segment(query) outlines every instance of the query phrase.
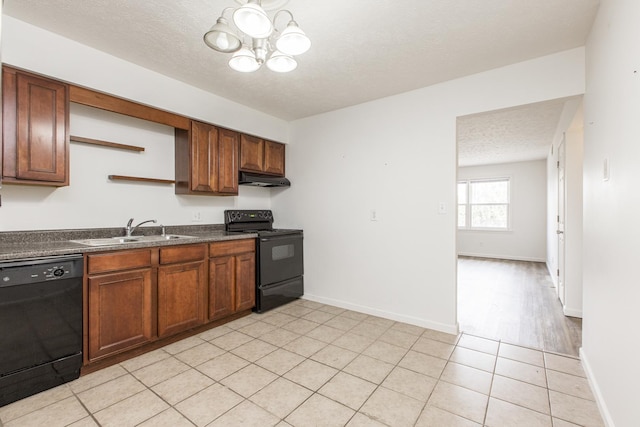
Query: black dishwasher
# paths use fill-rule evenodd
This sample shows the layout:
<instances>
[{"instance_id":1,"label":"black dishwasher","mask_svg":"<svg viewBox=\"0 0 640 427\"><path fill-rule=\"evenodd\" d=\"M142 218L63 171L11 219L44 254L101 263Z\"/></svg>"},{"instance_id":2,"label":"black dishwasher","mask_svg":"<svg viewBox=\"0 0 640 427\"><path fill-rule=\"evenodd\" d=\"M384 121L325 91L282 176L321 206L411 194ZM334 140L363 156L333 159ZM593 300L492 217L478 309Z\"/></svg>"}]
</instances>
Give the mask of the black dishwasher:
<instances>
[{"instance_id":1,"label":"black dishwasher","mask_svg":"<svg viewBox=\"0 0 640 427\"><path fill-rule=\"evenodd\" d=\"M82 292L83 258L81 254L27 259L16 261L0 262L0 406L4 405L78 378L82 362Z\"/></svg>"}]
</instances>

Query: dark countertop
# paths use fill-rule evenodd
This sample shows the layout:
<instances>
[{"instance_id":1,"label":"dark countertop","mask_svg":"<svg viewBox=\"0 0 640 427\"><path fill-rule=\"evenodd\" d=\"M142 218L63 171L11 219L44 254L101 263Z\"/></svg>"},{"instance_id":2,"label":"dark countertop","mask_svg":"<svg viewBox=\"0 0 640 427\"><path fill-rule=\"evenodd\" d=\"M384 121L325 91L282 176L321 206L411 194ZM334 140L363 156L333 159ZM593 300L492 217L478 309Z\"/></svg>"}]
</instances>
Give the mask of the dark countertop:
<instances>
[{"instance_id":1,"label":"dark countertop","mask_svg":"<svg viewBox=\"0 0 640 427\"><path fill-rule=\"evenodd\" d=\"M56 230L21 231L0 232L0 261L29 258L82 253L111 251L151 247L180 245L213 242L217 241L256 238L257 233L229 234L224 230L224 225L216 224L209 224L205 225L185 226L166 226L166 233L193 236L193 238L187 238L163 241L119 243L106 246L89 246L69 241L74 240L125 236L125 228L76 229ZM142 227L135 231L134 235L160 235L160 227L151 226L149 227Z\"/></svg>"}]
</instances>

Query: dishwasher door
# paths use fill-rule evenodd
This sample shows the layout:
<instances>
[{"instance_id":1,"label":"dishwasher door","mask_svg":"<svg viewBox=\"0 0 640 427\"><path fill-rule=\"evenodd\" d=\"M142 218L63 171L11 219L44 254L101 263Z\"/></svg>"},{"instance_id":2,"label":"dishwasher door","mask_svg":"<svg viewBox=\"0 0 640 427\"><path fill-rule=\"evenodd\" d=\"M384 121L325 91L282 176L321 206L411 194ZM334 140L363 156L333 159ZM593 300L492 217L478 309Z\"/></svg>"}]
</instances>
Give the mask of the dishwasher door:
<instances>
[{"instance_id":1,"label":"dishwasher door","mask_svg":"<svg viewBox=\"0 0 640 427\"><path fill-rule=\"evenodd\" d=\"M40 258L0 263L0 406L65 382L78 377L82 361L82 285L83 263L82 255Z\"/></svg>"}]
</instances>

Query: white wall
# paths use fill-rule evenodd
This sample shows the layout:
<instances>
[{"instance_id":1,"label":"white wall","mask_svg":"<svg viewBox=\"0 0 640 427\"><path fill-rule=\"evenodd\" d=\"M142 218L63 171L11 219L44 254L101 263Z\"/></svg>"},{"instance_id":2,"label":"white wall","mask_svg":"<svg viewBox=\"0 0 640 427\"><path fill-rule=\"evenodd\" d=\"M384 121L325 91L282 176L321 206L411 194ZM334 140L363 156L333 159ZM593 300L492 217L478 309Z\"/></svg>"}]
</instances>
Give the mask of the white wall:
<instances>
[{"instance_id":1,"label":"white wall","mask_svg":"<svg viewBox=\"0 0 640 427\"><path fill-rule=\"evenodd\" d=\"M584 99L584 311L582 357L609 427L638 426L638 385L640 381L640 365L637 358L640 351L638 307L640 303L640 283L638 276L640 229L640 199L638 192L640 173L640 68L638 51L640 4L637 0L602 0L599 11L586 45L586 59L587 90ZM610 180L603 180L603 163L606 158L610 164Z\"/></svg>"},{"instance_id":2,"label":"white wall","mask_svg":"<svg viewBox=\"0 0 640 427\"><path fill-rule=\"evenodd\" d=\"M356 106L292 122L287 164L289 176L294 184L287 192L273 193L272 204L284 222L305 228L305 280L307 297L313 299L451 332L457 330L456 309L456 120L458 116L581 94L584 90L584 51L580 48ZM448 213L438 215L439 202L444 202ZM376 210L378 221L370 221L371 210Z\"/></svg>"},{"instance_id":3,"label":"white wall","mask_svg":"<svg viewBox=\"0 0 640 427\"><path fill-rule=\"evenodd\" d=\"M0 231L32 229L46 229L124 226L129 217L139 220L154 218L166 225L192 223L193 213L200 212L203 223L223 223L223 209L236 208L270 208L270 189L241 187L239 197L176 196L172 185L145 184L107 181L107 174L118 174L172 179L174 175L173 128L85 107L73 105L70 120L71 134L146 147L144 154L71 143L71 186L58 189L19 185L4 185L1 191ZM5 63L198 119L287 143L288 123L140 67L7 16L2 16L2 58Z\"/></svg>"},{"instance_id":4,"label":"white wall","mask_svg":"<svg viewBox=\"0 0 640 427\"><path fill-rule=\"evenodd\" d=\"M503 231L458 230L457 241L458 255L475 256L493 258L544 262L546 258L546 160L537 160L526 162L520 162L458 168L458 180L475 179L510 178L510 229Z\"/></svg>"}]
</instances>

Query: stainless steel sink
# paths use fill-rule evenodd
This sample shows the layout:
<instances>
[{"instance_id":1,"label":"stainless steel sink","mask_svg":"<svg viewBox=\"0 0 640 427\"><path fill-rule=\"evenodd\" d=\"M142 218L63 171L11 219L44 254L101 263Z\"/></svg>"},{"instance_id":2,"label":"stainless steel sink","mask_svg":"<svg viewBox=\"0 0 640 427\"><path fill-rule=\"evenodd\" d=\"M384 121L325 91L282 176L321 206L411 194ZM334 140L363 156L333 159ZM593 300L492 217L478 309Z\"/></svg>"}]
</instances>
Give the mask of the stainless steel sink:
<instances>
[{"instance_id":1,"label":"stainless steel sink","mask_svg":"<svg viewBox=\"0 0 640 427\"><path fill-rule=\"evenodd\" d=\"M168 234L166 235L133 236L127 237L123 236L108 238L81 239L79 240L70 240L71 242L89 246L102 246L121 245L131 243L158 242L170 240L185 239L189 239L196 238L193 236Z\"/></svg>"}]
</instances>

